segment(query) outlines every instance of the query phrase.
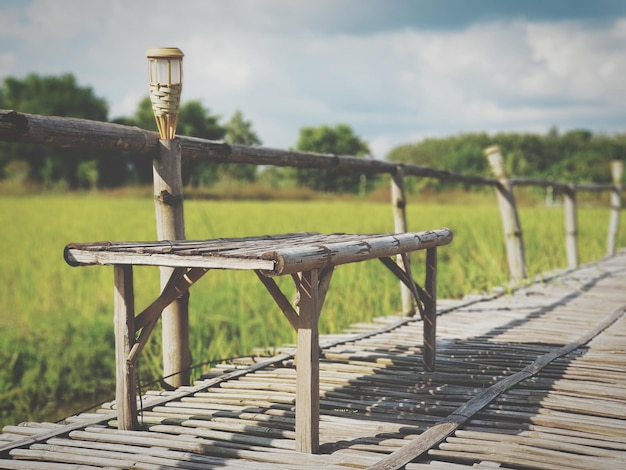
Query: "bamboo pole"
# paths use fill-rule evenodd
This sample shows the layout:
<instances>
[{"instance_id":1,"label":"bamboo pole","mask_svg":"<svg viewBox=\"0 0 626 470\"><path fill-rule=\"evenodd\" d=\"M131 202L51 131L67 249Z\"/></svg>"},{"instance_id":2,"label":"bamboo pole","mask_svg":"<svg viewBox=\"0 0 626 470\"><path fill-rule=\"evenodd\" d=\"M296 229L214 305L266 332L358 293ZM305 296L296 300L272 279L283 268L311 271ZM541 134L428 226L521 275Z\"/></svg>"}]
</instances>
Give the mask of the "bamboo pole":
<instances>
[{"instance_id":1,"label":"bamboo pole","mask_svg":"<svg viewBox=\"0 0 626 470\"><path fill-rule=\"evenodd\" d=\"M133 274L132 266L114 265L114 320L116 360L116 397L118 424L119 429L128 430L136 429L138 425L137 420L137 407L135 394L136 382L134 364L127 359L135 340Z\"/></svg>"},{"instance_id":2,"label":"bamboo pole","mask_svg":"<svg viewBox=\"0 0 626 470\"><path fill-rule=\"evenodd\" d=\"M0 109L0 141L31 143L37 143L56 147L98 150L116 150L141 155L154 156L158 151L158 133L124 125L73 118L35 115ZM183 159L205 161L217 163L241 163L259 165L290 166L301 168L345 169L352 171L365 171L375 173L394 173L398 163L352 156L323 154L254 146L238 145L185 136L177 136L181 143ZM404 164L406 174L474 184L497 185L497 180L471 175L467 175L410 164Z\"/></svg>"},{"instance_id":3,"label":"bamboo pole","mask_svg":"<svg viewBox=\"0 0 626 470\"><path fill-rule=\"evenodd\" d=\"M565 225L566 235L566 251L569 269L578 267L577 234L578 236L577 223L576 195L575 186L571 185L566 188L563 193L564 199Z\"/></svg>"},{"instance_id":4,"label":"bamboo pole","mask_svg":"<svg viewBox=\"0 0 626 470\"><path fill-rule=\"evenodd\" d=\"M518 282L527 277L527 270L525 260L522 232L521 226L516 207L512 186L508 180L504 168L502 155L498 146L494 146L487 148L484 152L488 159L493 172L500 182L497 188L497 195L502 221L511 280L514 282Z\"/></svg>"},{"instance_id":5,"label":"bamboo pole","mask_svg":"<svg viewBox=\"0 0 626 470\"><path fill-rule=\"evenodd\" d=\"M406 199L404 175L404 170L402 166L398 166L395 173L392 174L391 187L391 192L392 206L394 221L394 229L395 233L403 233L408 231L407 225L406 208ZM400 287L402 303L402 313L408 316L412 316L415 311L415 305L411 291L404 283L400 282ZM404 264L402 255L398 255L396 260L398 264L402 266Z\"/></svg>"},{"instance_id":6,"label":"bamboo pole","mask_svg":"<svg viewBox=\"0 0 626 470\"><path fill-rule=\"evenodd\" d=\"M613 183L613 187L611 191L610 203L611 211L608 234L607 247L607 254L610 256L614 255L616 251L616 244L619 225L619 221L621 206L621 197L623 166L623 161L616 160L611 162L611 170Z\"/></svg>"},{"instance_id":7,"label":"bamboo pole","mask_svg":"<svg viewBox=\"0 0 626 470\"><path fill-rule=\"evenodd\" d=\"M184 214L183 209L183 194L181 170L181 146L178 139L160 141L158 157L153 160L153 178L157 234L158 240L185 240ZM190 360L189 337L188 302L189 294L187 293L162 310L162 332L163 374L167 383L173 387L188 385L190 380L189 372ZM160 267L160 277L161 291L165 288L175 268Z\"/></svg>"},{"instance_id":8,"label":"bamboo pole","mask_svg":"<svg viewBox=\"0 0 626 470\"><path fill-rule=\"evenodd\" d=\"M424 300L424 312L423 327L424 347L423 360L424 366L427 371L434 372L436 368L435 359L436 361L436 322L437 318L436 305L436 288L437 266L437 248L427 249L426 266L426 274L425 289L428 294Z\"/></svg>"},{"instance_id":9,"label":"bamboo pole","mask_svg":"<svg viewBox=\"0 0 626 470\"><path fill-rule=\"evenodd\" d=\"M302 273L298 287L300 295L299 310L299 320L297 337L296 371L297 375L296 408L296 450L305 453L317 453L319 449L319 343L318 320L321 307L318 296L318 269Z\"/></svg>"}]
</instances>

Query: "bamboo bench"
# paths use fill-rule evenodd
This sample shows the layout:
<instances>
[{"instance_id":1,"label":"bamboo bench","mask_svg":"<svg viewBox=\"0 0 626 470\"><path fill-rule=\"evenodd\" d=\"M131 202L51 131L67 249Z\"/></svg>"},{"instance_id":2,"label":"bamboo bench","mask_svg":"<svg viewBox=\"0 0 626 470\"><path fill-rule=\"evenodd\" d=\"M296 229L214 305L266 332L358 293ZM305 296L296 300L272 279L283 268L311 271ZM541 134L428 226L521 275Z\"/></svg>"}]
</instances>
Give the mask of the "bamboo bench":
<instances>
[{"instance_id":1,"label":"bamboo bench","mask_svg":"<svg viewBox=\"0 0 626 470\"><path fill-rule=\"evenodd\" d=\"M210 269L253 270L297 332L296 371L296 450L315 454L319 446L319 349L318 320L335 265L379 258L411 291L424 323L424 341L423 360L426 370L435 369L436 297L436 247L451 243L452 233L447 228L432 231L374 235L299 233L268 236L189 241L123 242L104 242L67 245L64 252L65 261L72 266L99 265L113 265L117 386L116 397L119 429L135 429L138 425L135 368L138 357L164 308L176 299L186 294L189 288ZM134 293L132 268L135 264L173 268L169 281L157 299L138 315L134 314ZM423 289L413 280L407 253L416 250L427 250L425 283ZM299 297L298 306L294 307L274 281L273 276L292 275ZM401 255L402 263L397 263L392 257Z\"/></svg>"}]
</instances>

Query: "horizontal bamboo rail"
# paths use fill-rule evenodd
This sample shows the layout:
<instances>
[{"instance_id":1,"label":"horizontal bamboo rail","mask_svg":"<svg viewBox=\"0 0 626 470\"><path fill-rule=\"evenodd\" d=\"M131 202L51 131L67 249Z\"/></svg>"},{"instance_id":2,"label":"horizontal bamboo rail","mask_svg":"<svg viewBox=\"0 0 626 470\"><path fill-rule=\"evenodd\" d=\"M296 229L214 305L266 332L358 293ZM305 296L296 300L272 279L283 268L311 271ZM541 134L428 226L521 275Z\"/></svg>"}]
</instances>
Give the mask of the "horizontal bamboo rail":
<instances>
[{"instance_id":1,"label":"horizontal bamboo rail","mask_svg":"<svg viewBox=\"0 0 626 470\"><path fill-rule=\"evenodd\" d=\"M67 118L19 113L9 110L0 110L0 140L4 141L41 144L65 148L83 148L121 151L153 157L159 152L159 133L134 127L75 118ZM415 165L351 156L325 154L230 144L191 137L176 136L181 142L182 159L204 160L219 163L233 163L258 165L291 166L301 168L339 168L365 172L394 174L399 166L403 167L406 175L429 177L450 181L472 184L498 185L497 180L478 176L467 175Z\"/></svg>"},{"instance_id":2,"label":"horizontal bamboo rail","mask_svg":"<svg viewBox=\"0 0 626 470\"><path fill-rule=\"evenodd\" d=\"M343 168L359 171L395 174L401 167L405 176L431 177L445 181L498 187L500 183L497 179L465 174L430 168L419 165L343 155L336 155L240 145L185 136L177 136L181 143L182 158L211 161L218 163L233 163L258 165L291 166L301 168ZM159 133L132 126L81 119L30 114L0 109L0 141L32 143L64 148L82 148L120 151L153 157L159 153ZM614 187L612 183L598 184L582 184L530 178L510 178L509 183L514 186L532 186L591 191L607 191Z\"/></svg>"}]
</instances>

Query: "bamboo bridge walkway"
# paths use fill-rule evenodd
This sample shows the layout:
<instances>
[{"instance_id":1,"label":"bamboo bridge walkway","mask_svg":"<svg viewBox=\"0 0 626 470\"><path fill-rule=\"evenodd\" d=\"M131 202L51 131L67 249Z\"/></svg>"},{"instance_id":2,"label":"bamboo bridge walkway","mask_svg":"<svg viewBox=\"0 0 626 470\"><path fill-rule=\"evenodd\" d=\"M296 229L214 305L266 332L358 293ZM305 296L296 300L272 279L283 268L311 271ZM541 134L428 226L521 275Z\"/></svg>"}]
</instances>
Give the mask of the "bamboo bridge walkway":
<instances>
[{"instance_id":1,"label":"bamboo bridge walkway","mask_svg":"<svg viewBox=\"0 0 626 470\"><path fill-rule=\"evenodd\" d=\"M101 468L176 469L235 468L256 469L357 468L390 469L536 468L551 469L626 468L626 250L617 255L574 270L565 271L508 293L458 301L439 301L436 372L423 371L421 320L386 316L342 334L322 337L320 372L321 414L319 455L294 452L294 403L296 384L293 348L281 348L275 357L217 367L193 385L170 392L148 391L139 404L141 431L118 431L114 403L106 404L93 413L71 417L60 423L28 423L5 427L0 435L0 469L90 469Z\"/></svg>"}]
</instances>

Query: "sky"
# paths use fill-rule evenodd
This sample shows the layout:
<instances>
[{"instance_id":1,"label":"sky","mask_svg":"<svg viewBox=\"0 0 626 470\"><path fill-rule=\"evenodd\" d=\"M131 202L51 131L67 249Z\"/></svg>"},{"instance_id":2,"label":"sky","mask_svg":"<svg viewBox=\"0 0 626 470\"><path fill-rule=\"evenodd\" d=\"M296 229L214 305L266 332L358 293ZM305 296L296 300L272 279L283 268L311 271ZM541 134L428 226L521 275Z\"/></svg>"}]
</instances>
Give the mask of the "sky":
<instances>
[{"instance_id":1,"label":"sky","mask_svg":"<svg viewBox=\"0 0 626 470\"><path fill-rule=\"evenodd\" d=\"M295 147L301 127L347 124L368 144L374 157L382 158L397 145L470 132L528 132L545 134L554 126L561 132L582 128L603 134L624 133L626 121L626 0L375 0L102 0L0 0L0 82L9 76L24 79L30 72L49 77L72 72L81 87L89 87L109 104L109 119L133 115L140 100L148 94L146 49L171 45L184 51L183 101L197 100L224 123L239 109L266 146L280 148Z\"/></svg>"}]
</instances>

